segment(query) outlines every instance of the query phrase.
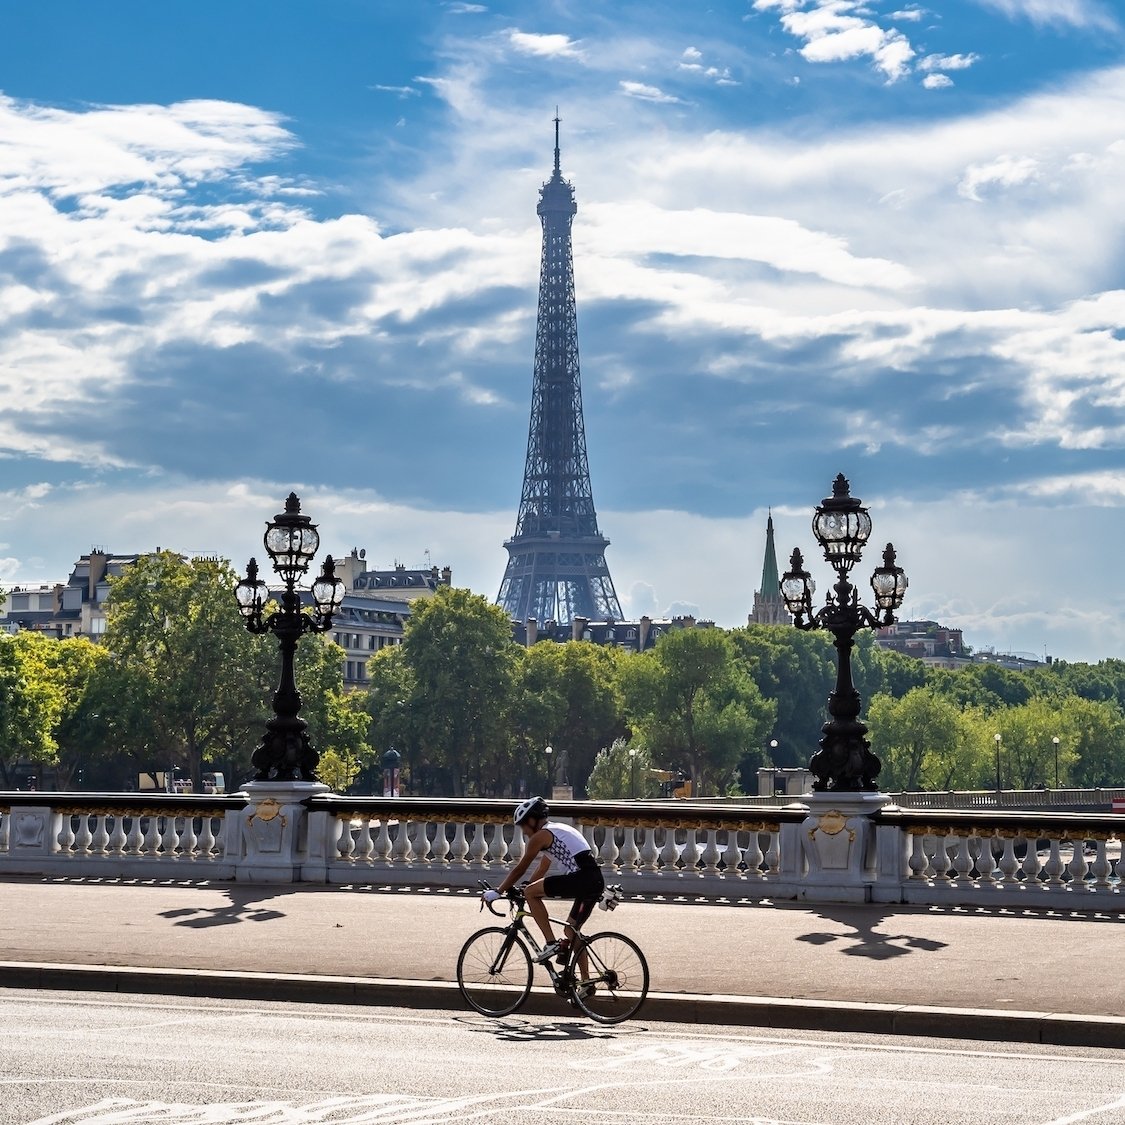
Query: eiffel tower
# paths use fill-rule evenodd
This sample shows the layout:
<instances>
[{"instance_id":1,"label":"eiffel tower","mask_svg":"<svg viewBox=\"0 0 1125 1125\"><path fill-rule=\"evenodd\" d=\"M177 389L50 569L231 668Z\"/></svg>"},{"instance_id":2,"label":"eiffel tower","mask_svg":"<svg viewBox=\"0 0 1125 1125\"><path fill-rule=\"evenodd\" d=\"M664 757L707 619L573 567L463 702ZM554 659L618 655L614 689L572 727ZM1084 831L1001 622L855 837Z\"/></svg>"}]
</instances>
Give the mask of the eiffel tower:
<instances>
[{"instance_id":1,"label":"eiffel tower","mask_svg":"<svg viewBox=\"0 0 1125 1125\"><path fill-rule=\"evenodd\" d=\"M521 502L514 535L503 544L510 555L496 602L517 622L569 624L578 616L594 621L621 620L623 615L603 553L610 542L600 533L592 497L583 421L571 237L571 224L577 209L572 185L563 179L560 168L559 117L555 116L554 174L542 187L537 212L541 219L543 237L530 424Z\"/></svg>"}]
</instances>

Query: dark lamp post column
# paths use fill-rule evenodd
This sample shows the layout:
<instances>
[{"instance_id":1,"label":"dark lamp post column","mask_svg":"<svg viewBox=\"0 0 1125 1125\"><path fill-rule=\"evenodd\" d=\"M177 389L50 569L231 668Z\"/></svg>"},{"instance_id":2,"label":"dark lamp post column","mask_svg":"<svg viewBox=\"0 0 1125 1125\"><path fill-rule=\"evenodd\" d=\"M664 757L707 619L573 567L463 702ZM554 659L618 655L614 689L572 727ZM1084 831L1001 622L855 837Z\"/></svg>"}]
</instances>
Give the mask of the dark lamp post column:
<instances>
[{"instance_id":1,"label":"dark lamp post column","mask_svg":"<svg viewBox=\"0 0 1125 1125\"><path fill-rule=\"evenodd\" d=\"M307 736L307 724L299 715L302 701L295 682L294 661L299 638L306 632L325 632L331 627L333 615L340 609L345 591L343 584L335 575L333 558L327 555L321 574L311 587L314 604L312 615L302 609L296 581L305 574L319 546L319 534L307 516L301 514L299 498L291 492L284 511L268 521L263 544L285 588L279 593L280 609L266 616L264 612L270 593L265 583L259 580L256 559L249 560L246 577L237 584L234 594L247 629L257 635L272 633L277 637L281 658L280 682L273 698L274 717L266 724L266 732L252 757L256 781L316 781L319 756Z\"/></svg>"},{"instance_id":2,"label":"dark lamp post column","mask_svg":"<svg viewBox=\"0 0 1125 1125\"><path fill-rule=\"evenodd\" d=\"M780 592L797 629L808 630L819 628L831 632L837 655L837 680L827 702L830 721L823 725L819 751L810 760L814 791L874 791L881 764L866 738L867 728L859 719L861 701L852 681L851 656L855 633L861 628L876 628L894 623L894 612L901 606L908 584L904 571L896 565L895 549L888 543L883 554L883 566L877 568L871 580L878 612L874 613L861 603L848 575L861 556L872 529L871 518L859 499L851 496L847 479L841 473L833 483L833 494L817 507L812 524L813 532L837 579L820 610L813 611L814 583L805 568L800 549L793 550L789 570L780 580Z\"/></svg>"}]
</instances>

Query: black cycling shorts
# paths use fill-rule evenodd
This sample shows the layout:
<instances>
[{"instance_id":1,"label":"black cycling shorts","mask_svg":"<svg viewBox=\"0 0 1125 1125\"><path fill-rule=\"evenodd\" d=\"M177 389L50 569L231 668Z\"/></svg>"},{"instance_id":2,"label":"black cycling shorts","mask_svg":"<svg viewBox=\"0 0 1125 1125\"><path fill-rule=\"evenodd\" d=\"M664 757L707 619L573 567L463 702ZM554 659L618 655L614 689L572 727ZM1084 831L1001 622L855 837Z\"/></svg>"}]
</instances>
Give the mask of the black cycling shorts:
<instances>
[{"instance_id":1,"label":"black cycling shorts","mask_svg":"<svg viewBox=\"0 0 1125 1125\"><path fill-rule=\"evenodd\" d=\"M580 865L577 872L547 876L544 881L544 894L550 898L571 898L575 900L570 916L576 926L581 926L589 917L604 891L604 879L591 853L582 853L576 858Z\"/></svg>"}]
</instances>

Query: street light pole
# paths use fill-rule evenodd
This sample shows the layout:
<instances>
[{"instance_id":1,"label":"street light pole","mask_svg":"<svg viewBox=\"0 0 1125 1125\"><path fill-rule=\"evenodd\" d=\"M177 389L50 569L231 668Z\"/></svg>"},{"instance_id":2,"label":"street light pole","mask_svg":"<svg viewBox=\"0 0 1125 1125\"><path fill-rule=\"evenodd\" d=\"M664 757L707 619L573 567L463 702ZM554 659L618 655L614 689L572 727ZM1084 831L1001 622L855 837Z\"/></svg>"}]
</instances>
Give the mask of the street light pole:
<instances>
[{"instance_id":1,"label":"street light pole","mask_svg":"<svg viewBox=\"0 0 1125 1125\"><path fill-rule=\"evenodd\" d=\"M544 795L548 799L552 796L553 790L553 775L552 758L553 748L549 743L545 748L545 752L547 767L547 782Z\"/></svg>"},{"instance_id":2,"label":"street light pole","mask_svg":"<svg viewBox=\"0 0 1125 1125\"><path fill-rule=\"evenodd\" d=\"M793 549L789 570L780 581L780 591L796 628L806 630L821 628L833 634L838 663L836 684L827 702L831 719L822 728L821 749L813 755L809 767L814 777L813 791L874 791L882 762L870 751L866 725L859 721L861 699L852 681L851 656L855 634L862 627L876 628L894 623L894 613L902 603L908 583L903 570L895 564L895 550L889 542L883 553L884 565L876 569L871 579L876 605L875 614L858 602L858 591L847 578L851 568L859 561L872 527L870 516L857 497L851 497L847 479L840 473L833 483L833 494L816 508L812 529L826 559L834 568L838 577L824 607L814 613L811 600L816 587L804 567L800 549Z\"/></svg>"},{"instance_id":3,"label":"street light pole","mask_svg":"<svg viewBox=\"0 0 1125 1125\"><path fill-rule=\"evenodd\" d=\"M998 794L1001 790L1001 747L1002 737L1000 733L994 734L995 748L995 761L996 783L996 790Z\"/></svg>"},{"instance_id":4,"label":"street light pole","mask_svg":"<svg viewBox=\"0 0 1125 1125\"><path fill-rule=\"evenodd\" d=\"M236 585L235 596L247 630L256 635L275 634L282 658L279 684L272 701L274 716L266 725L266 732L252 756L256 781L317 781L316 769L319 758L307 735L307 723L299 717L302 701L296 685L294 661L299 638L306 632L325 632L331 627L333 615L341 608L345 585L335 576L333 557L327 555L321 574L312 585L313 614L303 612L296 582L304 575L319 546L319 534L307 516L301 515L299 498L291 492L284 511L267 523L263 544L285 586L280 595L280 609L264 617L264 608L271 595L265 583L259 580L256 559L250 558L245 578Z\"/></svg>"},{"instance_id":5,"label":"street light pole","mask_svg":"<svg viewBox=\"0 0 1125 1125\"><path fill-rule=\"evenodd\" d=\"M1055 780L1054 784L1056 791L1059 787L1059 748L1060 740L1057 735L1052 739L1054 751L1054 774Z\"/></svg>"},{"instance_id":6,"label":"street light pole","mask_svg":"<svg viewBox=\"0 0 1125 1125\"><path fill-rule=\"evenodd\" d=\"M637 751L635 747L630 747L628 752L630 761L630 779L631 799L636 800L636 784L635 763Z\"/></svg>"}]
</instances>

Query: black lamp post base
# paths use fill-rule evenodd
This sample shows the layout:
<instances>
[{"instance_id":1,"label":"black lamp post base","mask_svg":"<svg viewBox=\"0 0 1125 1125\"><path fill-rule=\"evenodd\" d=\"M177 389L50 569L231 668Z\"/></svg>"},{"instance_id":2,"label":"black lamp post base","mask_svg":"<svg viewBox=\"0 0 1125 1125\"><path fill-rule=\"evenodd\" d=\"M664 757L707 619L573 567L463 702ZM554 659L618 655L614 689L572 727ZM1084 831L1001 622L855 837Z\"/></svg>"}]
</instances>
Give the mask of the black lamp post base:
<instances>
[{"instance_id":1,"label":"black lamp post base","mask_svg":"<svg viewBox=\"0 0 1125 1125\"><path fill-rule=\"evenodd\" d=\"M256 768L255 781L318 781L316 770L320 756L311 743L303 720L276 719L268 722L266 733L251 757L251 764Z\"/></svg>"}]
</instances>

